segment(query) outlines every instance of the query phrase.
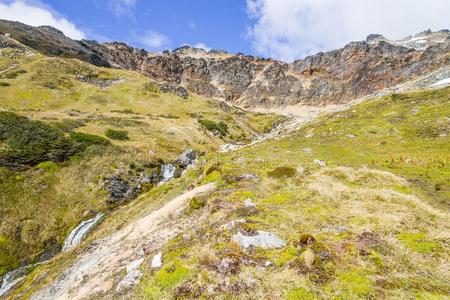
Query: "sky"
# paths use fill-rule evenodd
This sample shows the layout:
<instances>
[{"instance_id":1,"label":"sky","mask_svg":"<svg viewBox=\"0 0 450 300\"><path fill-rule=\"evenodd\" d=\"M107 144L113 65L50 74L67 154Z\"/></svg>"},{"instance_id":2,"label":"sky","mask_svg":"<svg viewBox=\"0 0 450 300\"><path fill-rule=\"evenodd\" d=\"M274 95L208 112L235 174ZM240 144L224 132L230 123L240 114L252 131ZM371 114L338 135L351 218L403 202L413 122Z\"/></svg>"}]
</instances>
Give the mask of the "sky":
<instances>
[{"instance_id":1,"label":"sky","mask_svg":"<svg viewBox=\"0 0 450 300\"><path fill-rule=\"evenodd\" d=\"M364 40L368 34L377 33L393 39L397 39L429 29L435 30L450 29L450 0L75 0L0 0L0 19L16 20L33 26L50 25L61 30L68 36L75 39L92 39L100 41L123 41L133 46L153 51L173 49L183 45L189 45L206 49L219 49L234 53L242 53L290 61L320 52L339 48L351 41Z\"/></svg>"}]
</instances>

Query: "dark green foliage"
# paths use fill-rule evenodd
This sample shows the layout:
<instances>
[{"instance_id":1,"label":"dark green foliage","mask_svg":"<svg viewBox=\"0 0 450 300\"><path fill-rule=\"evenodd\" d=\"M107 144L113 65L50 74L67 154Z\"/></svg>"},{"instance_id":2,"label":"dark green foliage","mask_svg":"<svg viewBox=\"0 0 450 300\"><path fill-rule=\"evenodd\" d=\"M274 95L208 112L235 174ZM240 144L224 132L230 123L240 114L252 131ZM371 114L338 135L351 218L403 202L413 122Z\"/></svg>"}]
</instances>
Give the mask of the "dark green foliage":
<instances>
[{"instance_id":1,"label":"dark green foliage","mask_svg":"<svg viewBox=\"0 0 450 300\"><path fill-rule=\"evenodd\" d=\"M22 74L24 74L28 72L24 70L17 70L15 71L11 71L6 73L1 76L3 78L11 79L15 79L18 76Z\"/></svg>"},{"instance_id":2,"label":"dark green foliage","mask_svg":"<svg viewBox=\"0 0 450 300\"><path fill-rule=\"evenodd\" d=\"M0 81L0 87L7 87L11 85L7 82L1 81Z\"/></svg>"},{"instance_id":3,"label":"dark green foliage","mask_svg":"<svg viewBox=\"0 0 450 300\"><path fill-rule=\"evenodd\" d=\"M100 136L99 136L88 134L77 132L71 132L70 135L70 139L75 142L80 144L84 147L87 147L93 145L109 145L110 141Z\"/></svg>"},{"instance_id":4,"label":"dark green foliage","mask_svg":"<svg viewBox=\"0 0 450 300\"><path fill-rule=\"evenodd\" d=\"M62 162L75 153L80 150L77 144L65 137L62 131L52 126L39 121L32 121L25 117L19 116L10 112L0 112L0 141L5 142L5 146L0 153L0 165L15 169L25 169L41 162L47 161Z\"/></svg>"},{"instance_id":5,"label":"dark green foliage","mask_svg":"<svg viewBox=\"0 0 450 300\"><path fill-rule=\"evenodd\" d=\"M215 122L210 120L204 119L199 119L198 122L205 128L210 131L215 132L216 132L222 136L226 136L228 132L228 125L225 123L221 121L218 123Z\"/></svg>"},{"instance_id":6,"label":"dark green foliage","mask_svg":"<svg viewBox=\"0 0 450 300\"><path fill-rule=\"evenodd\" d=\"M128 132L124 130L120 130L108 129L107 131L106 129L105 135L109 138L115 140L124 141L129 139L128 134Z\"/></svg>"},{"instance_id":7,"label":"dark green foliage","mask_svg":"<svg viewBox=\"0 0 450 300\"><path fill-rule=\"evenodd\" d=\"M295 168L284 166L283 167L279 167L267 173L269 177L278 178L289 177L293 177L297 172Z\"/></svg>"},{"instance_id":8,"label":"dark green foliage","mask_svg":"<svg viewBox=\"0 0 450 300\"><path fill-rule=\"evenodd\" d=\"M83 121L79 120L67 119L61 120L63 121L53 123L54 126L60 129L65 132L70 132L74 129L81 127L85 125Z\"/></svg>"}]
</instances>

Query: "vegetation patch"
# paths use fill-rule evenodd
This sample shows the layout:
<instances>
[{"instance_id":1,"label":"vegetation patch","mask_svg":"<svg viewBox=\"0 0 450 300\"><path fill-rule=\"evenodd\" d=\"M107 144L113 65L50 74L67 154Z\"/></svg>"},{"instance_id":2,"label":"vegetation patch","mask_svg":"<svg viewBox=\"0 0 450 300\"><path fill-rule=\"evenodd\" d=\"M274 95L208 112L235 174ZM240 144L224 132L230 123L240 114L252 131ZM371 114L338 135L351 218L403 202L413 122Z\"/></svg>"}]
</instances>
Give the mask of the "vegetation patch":
<instances>
[{"instance_id":1,"label":"vegetation patch","mask_svg":"<svg viewBox=\"0 0 450 300\"><path fill-rule=\"evenodd\" d=\"M269 177L278 178L287 178L295 176L297 172L296 169L293 168L288 166L281 166L283 167L278 167L275 169L267 173Z\"/></svg>"},{"instance_id":2,"label":"vegetation patch","mask_svg":"<svg viewBox=\"0 0 450 300\"><path fill-rule=\"evenodd\" d=\"M199 119L198 121L200 125L201 125L208 130L223 137L227 135L228 133L228 125L222 121L221 121L217 123L213 121L206 119Z\"/></svg>"},{"instance_id":3,"label":"vegetation patch","mask_svg":"<svg viewBox=\"0 0 450 300\"><path fill-rule=\"evenodd\" d=\"M125 141L129 140L128 133L128 131L122 130L108 129L105 131L105 135L109 138L114 140Z\"/></svg>"},{"instance_id":4,"label":"vegetation patch","mask_svg":"<svg viewBox=\"0 0 450 300\"><path fill-rule=\"evenodd\" d=\"M402 233L397 235L397 238L407 247L413 251L418 252L424 254L430 254L436 251L439 247L437 243L435 242L427 241L427 237L425 233Z\"/></svg>"}]
</instances>

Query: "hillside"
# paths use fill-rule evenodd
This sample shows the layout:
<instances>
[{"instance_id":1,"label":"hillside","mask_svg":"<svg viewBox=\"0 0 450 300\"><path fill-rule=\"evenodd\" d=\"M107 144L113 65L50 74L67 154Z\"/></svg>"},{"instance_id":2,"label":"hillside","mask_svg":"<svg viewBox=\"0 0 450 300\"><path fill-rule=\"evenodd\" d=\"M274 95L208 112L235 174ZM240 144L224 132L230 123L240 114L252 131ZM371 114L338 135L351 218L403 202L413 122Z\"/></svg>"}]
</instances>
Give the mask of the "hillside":
<instances>
[{"instance_id":1,"label":"hillside","mask_svg":"<svg viewBox=\"0 0 450 300\"><path fill-rule=\"evenodd\" d=\"M36 149L25 153L25 146L15 145L18 150L7 156L6 152L2 152L0 211L2 221L0 228L0 275L25 263L47 258L59 251L69 231L81 221L97 213L114 207L107 190L109 177L120 176L134 184L146 172L150 175L157 171L161 163L174 161L184 150L192 148L198 153L212 151L227 141L244 142L269 129L280 117L243 112L236 108L195 95L190 95L185 99L174 94L162 92L158 84L136 73L110 69L102 69L74 59L54 58L10 48L0 49L1 91L0 109L11 112L48 126L40 129L51 133L31 132L32 126L20 136L16 140L29 139L42 134L59 134L74 137L75 143L82 143L83 151L69 150L65 159L48 156L41 158ZM0 135L19 129L23 121L15 120L10 130L6 126L10 116L0 111ZM128 137L124 141L105 137L106 130L126 131ZM223 135L213 128L201 126L205 120L218 125L221 121L227 128ZM14 147L2 138L2 150ZM51 159L59 165L46 161Z\"/></svg>"},{"instance_id":2,"label":"hillside","mask_svg":"<svg viewBox=\"0 0 450 300\"><path fill-rule=\"evenodd\" d=\"M450 88L443 90L390 96L359 105L350 110L323 117L292 135L275 141L269 141L224 154L210 154L200 160L196 168L167 187L155 189L106 219L82 248L68 255L59 256L49 264L36 268L14 294L23 298L43 286L36 299L63 297L77 298L89 295L99 299L124 298L160 299L208 297L251 297L299 299L326 299L340 297L345 299L382 298L444 299L449 290L445 265L448 260L448 201L449 197L448 100ZM153 232L150 226L139 235L139 229L153 210L181 193L189 185L201 186L214 180L216 187L188 201L188 208L181 212L173 212L161 219L165 227ZM255 247L245 248L235 241L236 234L251 237L261 231L273 233L282 241L281 246ZM138 261L139 280L134 288L116 291L117 285L126 274L133 261ZM155 269L149 265L160 250L164 267ZM118 235L128 232L125 240L108 241L117 231ZM84 265L94 258L99 261L95 264Z\"/></svg>"},{"instance_id":3,"label":"hillside","mask_svg":"<svg viewBox=\"0 0 450 300\"><path fill-rule=\"evenodd\" d=\"M101 44L94 41L75 41L49 26L34 27L0 19L0 299L336 299L445 299L450 293L449 276L450 134L449 30L423 32L396 42L379 35L370 35L366 41L351 43L343 48L290 63L238 54L184 47L161 53L147 52L118 42Z\"/></svg>"}]
</instances>

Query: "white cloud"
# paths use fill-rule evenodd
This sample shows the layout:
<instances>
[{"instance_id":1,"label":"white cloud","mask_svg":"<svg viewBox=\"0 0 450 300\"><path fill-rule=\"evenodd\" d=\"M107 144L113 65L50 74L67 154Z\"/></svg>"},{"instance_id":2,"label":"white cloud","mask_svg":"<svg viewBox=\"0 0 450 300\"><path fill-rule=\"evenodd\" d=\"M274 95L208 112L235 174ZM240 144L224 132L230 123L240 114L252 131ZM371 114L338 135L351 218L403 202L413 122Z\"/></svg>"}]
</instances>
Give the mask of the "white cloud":
<instances>
[{"instance_id":1,"label":"white cloud","mask_svg":"<svg viewBox=\"0 0 450 300\"><path fill-rule=\"evenodd\" d=\"M199 48L205 50L205 51L209 51L212 49L204 43L199 42L201 43L197 43L192 47L197 48Z\"/></svg>"},{"instance_id":2,"label":"white cloud","mask_svg":"<svg viewBox=\"0 0 450 300\"><path fill-rule=\"evenodd\" d=\"M59 16L56 12L47 7L42 6L34 2L30 3L25 1L16 0L8 3L0 2L0 19L3 19L21 22L33 26L48 25L56 28L62 31L67 36L74 39L81 39L85 38L85 34L71 22L63 17Z\"/></svg>"},{"instance_id":3,"label":"white cloud","mask_svg":"<svg viewBox=\"0 0 450 300\"><path fill-rule=\"evenodd\" d=\"M138 0L107 0L106 2L109 8L115 15L119 16L123 15L130 14L132 10L135 6Z\"/></svg>"},{"instance_id":4,"label":"white cloud","mask_svg":"<svg viewBox=\"0 0 450 300\"><path fill-rule=\"evenodd\" d=\"M154 31L148 31L143 34L140 35L136 35L136 41L152 49L160 49L169 45L170 41L170 39L166 36L158 32Z\"/></svg>"},{"instance_id":5,"label":"white cloud","mask_svg":"<svg viewBox=\"0 0 450 300\"><path fill-rule=\"evenodd\" d=\"M362 40L369 34L374 33L382 34L389 38L398 39L428 29L437 30L450 28L450 19L448 15L450 8L450 1L446 0L247 0L247 12L250 18L254 22L247 32L247 36L251 40L256 51L260 54L282 59L289 61L319 52L334 49L342 46L351 41Z\"/></svg>"}]
</instances>

